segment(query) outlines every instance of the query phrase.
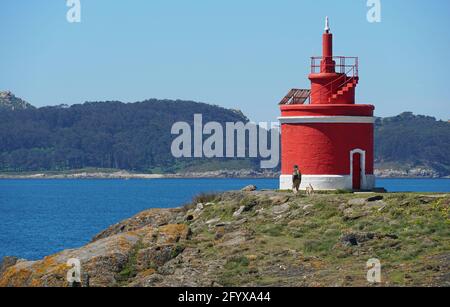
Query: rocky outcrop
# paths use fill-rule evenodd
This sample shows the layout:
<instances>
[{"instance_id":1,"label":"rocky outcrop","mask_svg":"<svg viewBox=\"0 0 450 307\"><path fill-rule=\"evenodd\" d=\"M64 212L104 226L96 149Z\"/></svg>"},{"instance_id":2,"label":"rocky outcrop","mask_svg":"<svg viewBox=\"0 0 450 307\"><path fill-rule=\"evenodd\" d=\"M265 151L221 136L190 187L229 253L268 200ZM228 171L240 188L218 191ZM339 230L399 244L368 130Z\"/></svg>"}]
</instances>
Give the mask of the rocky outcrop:
<instances>
[{"instance_id":1,"label":"rocky outcrop","mask_svg":"<svg viewBox=\"0 0 450 307\"><path fill-rule=\"evenodd\" d=\"M11 110L18 110L33 109L34 107L30 104L23 100L15 96L11 92L7 91L0 91L0 110L4 109Z\"/></svg>"},{"instance_id":2,"label":"rocky outcrop","mask_svg":"<svg viewBox=\"0 0 450 307\"><path fill-rule=\"evenodd\" d=\"M9 256L5 257L4 258L0 264L0 277L8 268L13 266L16 265L19 260L17 257L7 257Z\"/></svg>"},{"instance_id":3,"label":"rocky outcrop","mask_svg":"<svg viewBox=\"0 0 450 307\"><path fill-rule=\"evenodd\" d=\"M377 258L383 263L383 285L415 286L422 285L449 286L450 237L448 231L450 196L435 194L317 194L309 197L290 193L269 191L240 191L220 194L205 199L204 203L194 203L183 208L148 210L110 227L98 235L86 246L56 254L37 261L29 261L7 257L0 266L0 287L40 287L69 286L66 276L71 267L67 265L69 259L79 259L81 266L81 285L94 287L125 286L153 287L170 286L207 287L218 286L368 286L365 268L368 259Z\"/></svg>"},{"instance_id":4,"label":"rocky outcrop","mask_svg":"<svg viewBox=\"0 0 450 307\"><path fill-rule=\"evenodd\" d=\"M67 285L66 276L71 266L66 265L69 259L78 259L82 262L83 273L88 275L92 286L113 285L116 283L116 276L126 264L128 260L128 256L140 238L137 234L131 233L127 233L103 239L76 250L67 250L55 255L47 257L39 261L21 261L6 270L2 275L0 282L0 286L28 286L59 287Z\"/></svg>"},{"instance_id":5,"label":"rocky outcrop","mask_svg":"<svg viewBox=\"0 0 450 307\"><path fill-rule=\"evenodd\" d=\"M143 212L129 219L123 221L108 228L94 237L93 240L94 242L100 239L106 238L116 234L125 233L138 230L148 226L155 228L169 224L183 221L184 217L185 210L181 209L152 209Z\"/></svg>"},{"instance_id":6,"label":"rocky outcrop","mask_svg":"<svg viewBox=\"0 0 450 307\"><path fill-rule=\"evenodd\" d=\"M67 250L39 261L20 261L6 268L1 275L0 287L11 286L15 287L19 286L54 287L63 287L69 285L66 278L68 270L72 267L67 264L69 259L78 259L82 266L82 276L89 279L89 285L96 287L120 285L137 273L161 266L182 252L184 248L179 244L189 239L190 231L188 225L167 225L155 228L151 226L147 226L135 231L131 231L99 239L79 249Z\"/></svg>"},{"instance_id":7,"label":"rocky outcrop","mask_svg":"<svg viewBox=\"0 0 450 307\"><path fill-rule=\"evenodd\" d=\"M254 185L250 185L245 187L240 191L249 192L256 191L257 189L258 188Z\"/></svg>"}]
</instances>

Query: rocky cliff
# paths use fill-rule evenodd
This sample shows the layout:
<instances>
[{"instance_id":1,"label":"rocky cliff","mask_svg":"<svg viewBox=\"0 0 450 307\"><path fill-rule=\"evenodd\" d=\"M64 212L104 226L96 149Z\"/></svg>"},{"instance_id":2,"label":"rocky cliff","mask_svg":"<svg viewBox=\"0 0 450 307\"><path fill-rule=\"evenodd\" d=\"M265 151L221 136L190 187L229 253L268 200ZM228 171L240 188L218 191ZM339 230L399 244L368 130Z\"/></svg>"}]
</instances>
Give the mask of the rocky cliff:
<instances>
[{"instance_id":1,"label":"rocky cliff","mask_svg":"<svg viewBox=\"0 0 450 307\"><path fill-rule=\"evenodd\" d=\"M0 109L16 110L35 109L32 105L25 101L15 96L15 95L8 91L0 91Z\"/></svg>"},{"instance_id":2,"label":"rocky cliff","mask_svg":"<svg viewBox=\"0 0 450 307\"><path fill-rule=\"evenodd\" d=\"M37 261L29 261L6 257L0 268L0 286L67 286L68 259L75 258L80 260L82 268L82 285L91 287L128 286L368 286L366 262L371 258L378 258L382 264L382 286L450 286L450 222L449 215L450 195L392 194L317 194L310 197L283 192L267 191L256 192L250 190L212 195L202 195L196 198L191 205L175 209L151 209L110 227L95 237L90 244L78 249L64 251Z\"/></svg>"}]
</instances>

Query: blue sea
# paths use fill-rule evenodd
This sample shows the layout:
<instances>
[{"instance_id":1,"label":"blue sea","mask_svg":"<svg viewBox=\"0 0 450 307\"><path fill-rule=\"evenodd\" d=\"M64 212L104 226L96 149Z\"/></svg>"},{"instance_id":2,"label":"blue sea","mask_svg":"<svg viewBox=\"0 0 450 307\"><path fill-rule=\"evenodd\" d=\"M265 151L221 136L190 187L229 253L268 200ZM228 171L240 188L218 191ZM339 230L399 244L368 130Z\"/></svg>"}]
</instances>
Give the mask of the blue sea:
<instances>
[{"instance_id":1,"label":"blue sea","mask_svg":"<svg viewBox=\"0 0 450 307\"><path fill-rule=\"evenodd\" d=\"M65 249L83 246L90 241L92 237L109 226L149 208L165 208L178 207L189 202L194 196L202 192L216 192L239 189L250 184L255 184L260 189L276 189L279 181L275 179L159 179L157 180L0 180L0 257L11 255L32 260L38 259ZM378 179L377 186L386 188L391 192L450 192L450 179Z\"/></svg>"}]
</instances>

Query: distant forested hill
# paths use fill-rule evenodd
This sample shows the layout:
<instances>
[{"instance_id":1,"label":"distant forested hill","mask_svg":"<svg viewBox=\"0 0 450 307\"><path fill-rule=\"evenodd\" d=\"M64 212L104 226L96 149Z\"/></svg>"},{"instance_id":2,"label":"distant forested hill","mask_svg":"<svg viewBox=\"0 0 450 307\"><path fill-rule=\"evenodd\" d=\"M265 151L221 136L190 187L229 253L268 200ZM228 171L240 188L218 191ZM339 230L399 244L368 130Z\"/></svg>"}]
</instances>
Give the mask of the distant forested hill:
<instances>
[{"instance_id":1,"label":"distant forested hill","mask_svg":"<svg viewBox=\"0 0 450 307\"><path fill-rule=\"evenodd\" d=\"M399 171L399 174L422 175L446 176L450 175L450 122L439 121L432 117L422 116L407 112L395 117L381 119L377 119L376 124L376 148L375 152L377 168L380 170L387 169Z\"/></svg>"},{"instance_id":2,"label":"distant forested hill","mask_svg":"<svg viewBox=\"0 0 450 307\"><path fill-rule=\"evenodd\" d=\"M94 102L81 105L35 108L8 92L6 103L8 107L0 108L0 172L62 171L89 168L120 169L139 172L160 173L170 173L188 171L204 171L246 169L256 169L260 167L257 160L243 159L230 160L216 159L176 159L172 157L170 150L173 137L170 133L173 122L184 121L192 124L194 114L203 114L203 121L232 122L248 122L247 118L240 112L206 104L189 101L151 100L130 104L118 102ZM376 166L380 176L450 176L450 123L437 120L431 117L416 116L411 113L405 113L395 117L376 120Z\"/></svg>"},{"instance_id":3,"label":"distant forested hill","mask_svg":"<svg viewBox=\"0 0 450 307\"><path fill-rule=\"evenodd\" d=\"M57 171L90 168L120 169L143 172L175 172L189 170L250 169L255 168L256 162L244 159L238 160L220 160L174 159L171 154L171 145L174 138L171 134L172 123L183 121L193 124L194 114L202 114L204 123L211 121L226 122L248 122L247 118L240 112L206 104L187 101L154 100L128 104L118 102L93 102L80 105L18 110L13 111L5 109L0 112L0 172Z\"/></svg>"}]
</instances>

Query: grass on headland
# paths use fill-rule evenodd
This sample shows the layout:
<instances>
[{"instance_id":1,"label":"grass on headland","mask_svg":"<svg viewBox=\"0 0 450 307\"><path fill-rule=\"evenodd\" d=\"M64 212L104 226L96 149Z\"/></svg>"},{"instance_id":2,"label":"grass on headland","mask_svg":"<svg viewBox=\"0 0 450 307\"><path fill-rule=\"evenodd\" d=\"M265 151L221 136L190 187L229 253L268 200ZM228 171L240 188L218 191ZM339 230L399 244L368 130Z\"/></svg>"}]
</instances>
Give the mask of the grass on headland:
<instances>
[{"instance_id":1,"label":"grass on headland","mask_svg":"<svg viewBox=\"0 0 450 307\"><path fill-rule=\"evenodd\" d=\"M366 285L365 275L367 259L376 258L382 262L384 275L389 284L413 285L418 284L431 273L425 267L435 264L434 256L450 253L450 238L449 197L435 198L418 193L382 194L385 206L369 209L367 214L354 218L345 218L343 204L347 204L350 199L369 197L366 195L339 193L317 194L311 197L297 196L291 198L288 203L290 208L287 212L273 215L272 210L275 206L264 196L248 196L238 201L222 201L215 199L218 205L206 208L202 218L206 220L219 217L223 221L234 221L233 212L243 204L252 204L250 210L240 216L248 221L239 228L252 234L253 240L236 248L219 248L211 246L214 252L229 260L222 270L222 280L228 285L263 285L269 277L278 274L285 277L280 279L280 285L296 283L294 272L309 268L321 271L324 276L313 275L325 285L333 284L334 279L337 283L344 284L348 280L359 285ZM356 246L348 246L342 243L343 236L350 233L374 234L375 238L360 243ZM246 261L241 258L250 255L258 255L255 259ZM281 267L287 271L276 272ZM258 273L250 274L255 268ZM212 231L204 228L204 232Z\"/></svg>"}]
</instances>

